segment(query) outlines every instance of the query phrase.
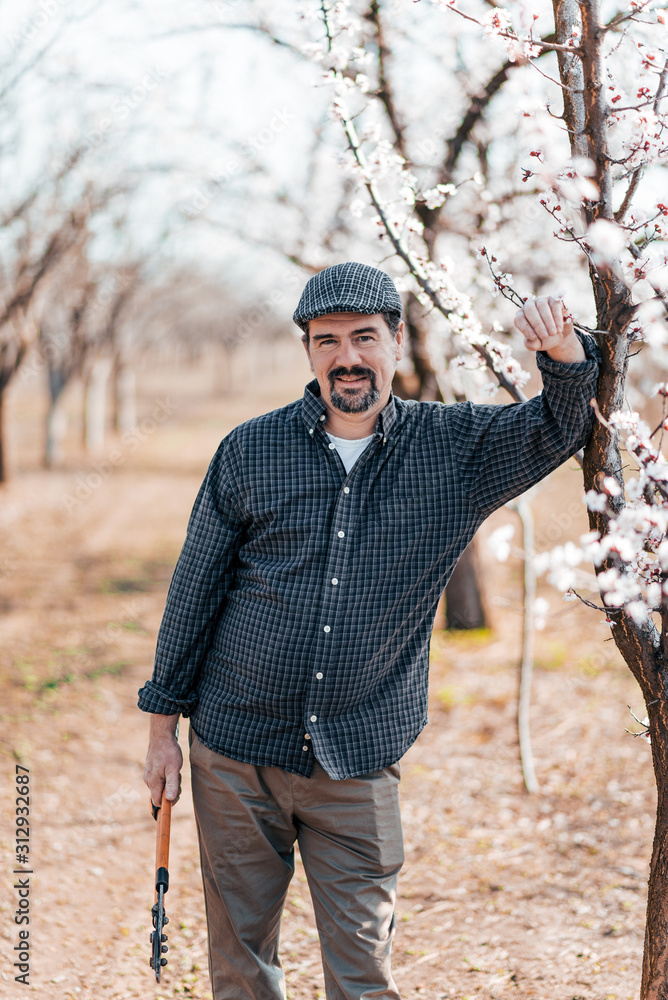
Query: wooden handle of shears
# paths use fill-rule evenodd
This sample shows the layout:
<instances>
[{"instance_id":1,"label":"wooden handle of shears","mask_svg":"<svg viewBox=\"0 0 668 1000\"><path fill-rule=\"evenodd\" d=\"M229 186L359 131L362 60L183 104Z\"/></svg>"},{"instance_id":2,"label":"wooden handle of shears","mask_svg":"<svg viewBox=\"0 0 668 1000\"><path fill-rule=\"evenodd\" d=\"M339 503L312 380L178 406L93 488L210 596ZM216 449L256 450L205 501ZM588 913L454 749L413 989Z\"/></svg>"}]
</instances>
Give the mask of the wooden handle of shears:
<instances>
[{"instance_id":1,"label":"wooden handle of shears","mask_svg":"<svg viewBox=\"0 0 668 1000\"><path fill-rule=\"evenodd\" d=\"M156 860L155 865L156 873L162 868L168 871L169 863L169 852L171 821L171 801L166 798L165 791L163 788L161 803L160 807L156 807L152 804L153 814L157 820L156 847ZM156 890L156 901L157 899L157 888Z\"/></svg>"}]
</instances>

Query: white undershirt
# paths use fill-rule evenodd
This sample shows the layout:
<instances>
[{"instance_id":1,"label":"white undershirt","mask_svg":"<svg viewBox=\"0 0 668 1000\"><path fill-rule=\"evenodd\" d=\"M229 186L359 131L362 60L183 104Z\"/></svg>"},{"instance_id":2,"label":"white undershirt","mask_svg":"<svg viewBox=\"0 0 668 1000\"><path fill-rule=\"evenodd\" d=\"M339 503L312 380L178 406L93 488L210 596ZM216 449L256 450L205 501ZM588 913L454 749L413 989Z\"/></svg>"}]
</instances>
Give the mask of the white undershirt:
<instances>
[{"instance_id":1,"label":"white undershirt","mask_svg":"<svg viewBox=\"0 0 668 1000\"><path fill-rule=\"evenodd\" d=\"M362 453L368 446L374 438L374 434L361 439L346 439L340 438L328 433L329 439L335 446L340 456L347 474L349 473Z\"/></svg>"}]
</instances>

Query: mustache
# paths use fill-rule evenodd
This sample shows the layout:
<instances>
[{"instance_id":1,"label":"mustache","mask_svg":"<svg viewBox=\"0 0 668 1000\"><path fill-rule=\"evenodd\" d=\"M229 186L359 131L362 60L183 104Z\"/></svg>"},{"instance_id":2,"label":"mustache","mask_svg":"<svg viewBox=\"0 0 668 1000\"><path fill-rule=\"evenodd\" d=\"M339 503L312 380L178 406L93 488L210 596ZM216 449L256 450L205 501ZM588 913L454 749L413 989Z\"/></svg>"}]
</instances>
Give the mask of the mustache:
<instances>
[{"instance_id":1,"label":"mustache","mask_svg":"<svg viewBox=\"0 0 668 1000\"><path fill-rule=\"evenodd\" d=\"M375 373L369 368L361 366L354 366L347 368L341 366L333 369L327 375L331 385L336 378L343 376L364 377L368 377L373 384L375 380Z\"/></svg>"}]
</instances>

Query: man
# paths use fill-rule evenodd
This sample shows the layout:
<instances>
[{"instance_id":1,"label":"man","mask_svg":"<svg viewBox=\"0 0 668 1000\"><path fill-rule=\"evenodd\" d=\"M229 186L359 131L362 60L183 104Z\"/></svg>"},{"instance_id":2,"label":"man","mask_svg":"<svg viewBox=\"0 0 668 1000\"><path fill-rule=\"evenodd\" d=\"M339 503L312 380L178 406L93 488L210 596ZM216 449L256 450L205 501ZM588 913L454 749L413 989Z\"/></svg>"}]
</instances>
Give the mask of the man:
<instances>
[{"instance_id":1,"label":"man","mask_svg":"<svg viewBox=\"0 0 668 1000\"><path fill-rule=\"evenodd\" d=\"M355 262L327 268L308 281L295 314L314 376L300 401L240 425L223 440L199 492L170 589L159 637L153 679L141 689L139 707L153 714L145 776L153 801L178 798L182 756L174 734L179 714L191 717L190 756L209 933L209 963L215 1000L278 1000L286 994L278 953L279 923L298 841L315 906L328 1000L388 1000L399 996L389 968L397 878L403 855L398 799L399 761L426 723L428 651L436 604L456 561L487 515L556 468L587 441L598 365L592 339L578 340L557 299L529 301L515 320L529 349L537 352L544 385L543 394L519 406L421 403L393 398L390 384L405 343L400 298L386 273Z\"/></svg>"}]
</instances>

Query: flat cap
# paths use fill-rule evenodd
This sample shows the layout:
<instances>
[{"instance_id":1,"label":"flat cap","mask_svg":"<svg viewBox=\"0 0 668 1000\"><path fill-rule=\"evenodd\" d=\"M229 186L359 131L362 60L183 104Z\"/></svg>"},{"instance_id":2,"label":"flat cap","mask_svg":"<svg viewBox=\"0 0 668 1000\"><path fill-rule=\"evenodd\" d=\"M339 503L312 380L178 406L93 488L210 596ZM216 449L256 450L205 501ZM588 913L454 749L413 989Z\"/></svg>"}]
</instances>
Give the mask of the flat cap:
<instances>
[{"instance_id":1,"label":"flat cap","mask_svg":"<svg viewBox=\"0 0 668 1000\"><path fill-rule=\"evenodd\" d=\"M339 312L348 312L372 315L385 312L401 314L401 300L393 281L387 273L371 266L356 262L345 262L325 269L310 278L305 287L293 317L294 322L304 330L309 321L317 317Z\"/></svg>"}]
</instances>

